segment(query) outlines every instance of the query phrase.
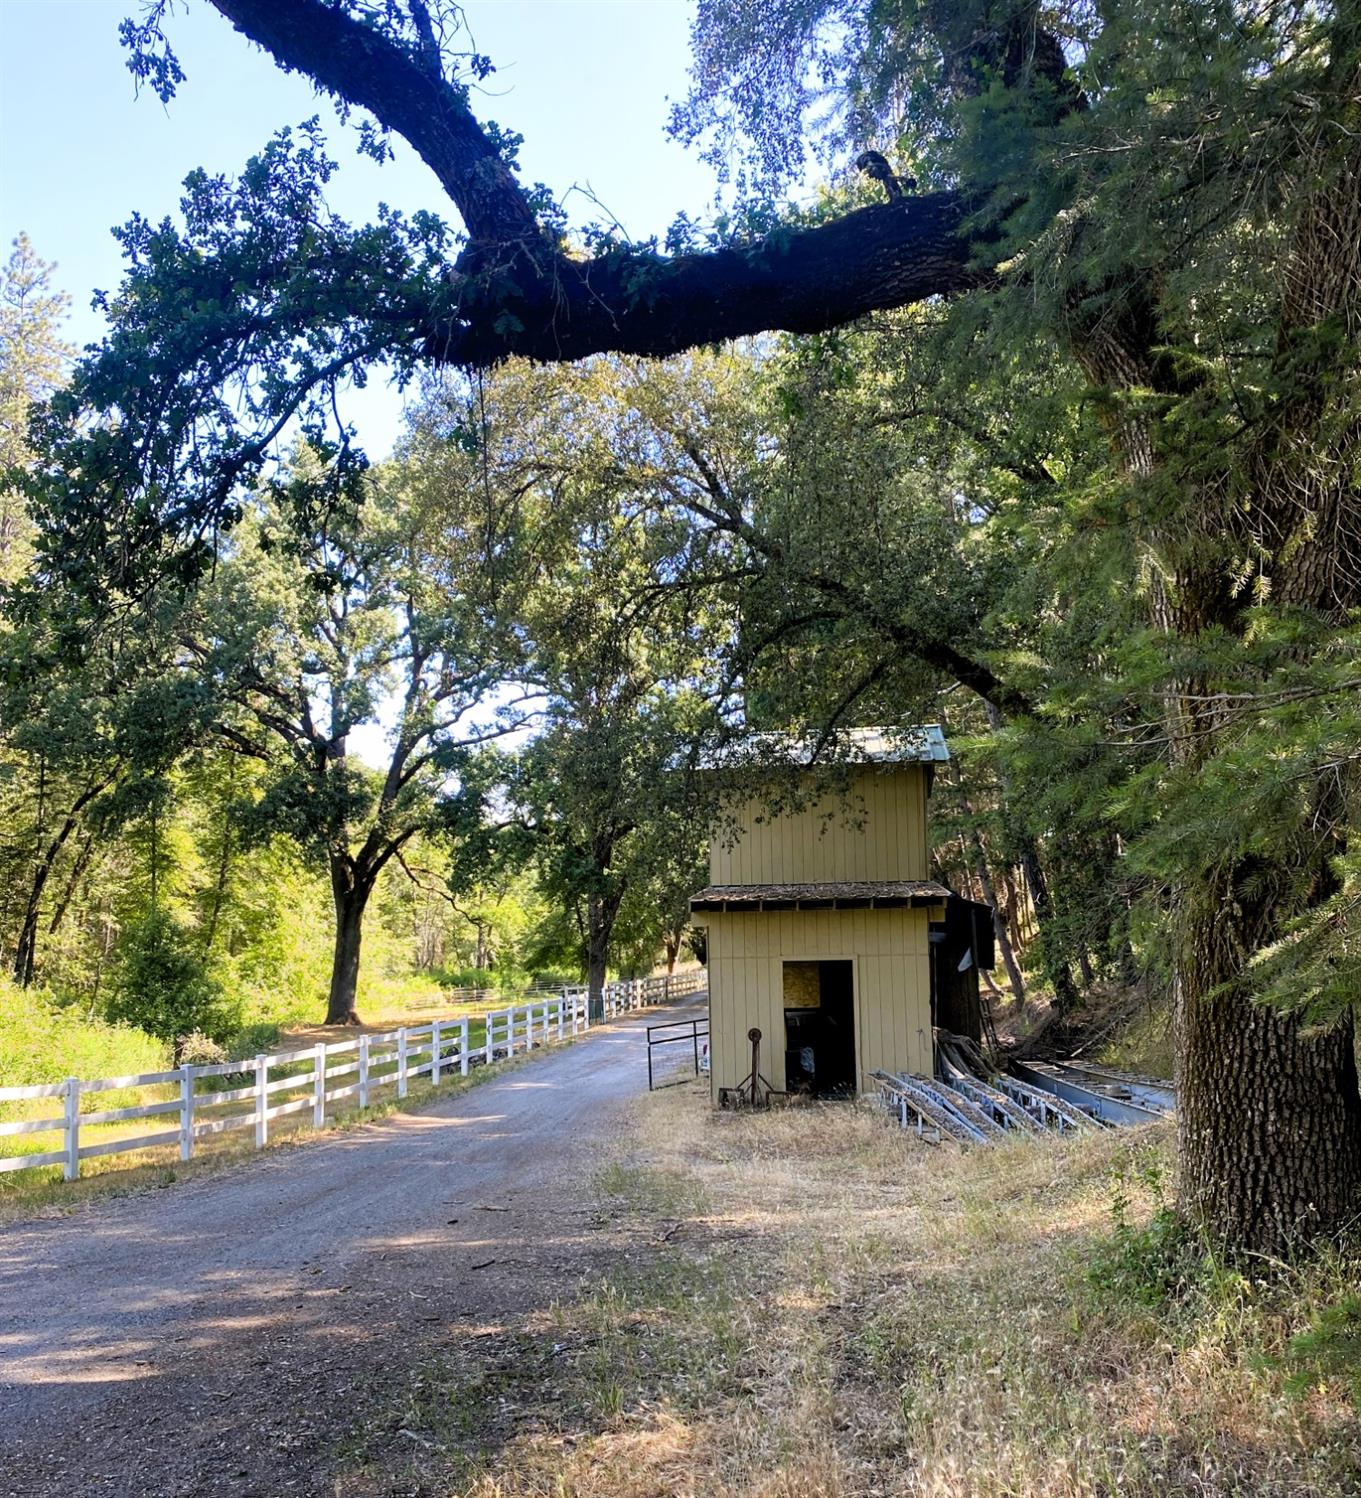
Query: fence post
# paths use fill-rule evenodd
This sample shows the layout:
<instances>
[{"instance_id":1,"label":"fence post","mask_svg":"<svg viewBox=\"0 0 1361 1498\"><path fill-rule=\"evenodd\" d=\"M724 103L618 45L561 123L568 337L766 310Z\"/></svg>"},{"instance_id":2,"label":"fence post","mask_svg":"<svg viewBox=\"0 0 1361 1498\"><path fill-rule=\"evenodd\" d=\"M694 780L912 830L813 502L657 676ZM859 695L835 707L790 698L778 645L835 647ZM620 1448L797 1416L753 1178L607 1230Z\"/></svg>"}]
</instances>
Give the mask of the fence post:
<instances>
[{"instance_id":1,"label":"fence post","mask_svg":"<svg viewBox=\"0 0 1361 1498\"><path fill-rule=\"evenodd\" d=\"M492 1063L494 1055L493 1026L494 1012L488 1012L485 1017L485 1062L489 1067Z\"/></svg>"},{"instance_id":2,"label":"fence post","mask_svg":"<svg viewBox=\"0 0 1361 1498\"><path fill-rule=\"evenodd\" d=\"M432 1085L439 1086L441 1070L441 1024L440 1020L433 1020L432 1025L432 1047L431 1052L432 1060L431 1071Z\"/></svg>"},{"instance_id":3,"label":"fence post","mask_svg":"<svg viewBox=\"0 0 1361 1498\"><path fill-rule=\"evenodd\" d=\"M185 1064L180 1069L181 1106L180 1121L179 1157L182 1162L191 1161L193 1148L194 1072L192 1065Z\"/></svg>"},{"instance_id":4,"label":"fence post","mask_svg":"<svg viewBox=\"0 0 1361 1498\"><path fill-rule=\"evenodd\" d=\"M264 1148L267 1142L268 1134L267 1108L268 1104L267 1082L268 1076L268 1057L259 1053L255 1058L255 1147L259 1149Z\"/></svg>"},{"instance_id":5,"label":"fence post","mask_svg":"<svg viewBox=\"0 0 1361 1498\"><path fill-rule=\"evenodd\" d=\"M407 1096L407 1028L403 1026L398 1028L397 1063L397 1094L399 1098Z\"/></svg>"},{"instance_id":6,"label":"fence post","mask_svg":"<svg viewBox=\"0 0 1361 1498\"><path fill-rule=\"evenodd\" d=\"M565 1017L566 995L564 990L558 1001L557 1030L557 1038L560 1043L563 1039L565 1032Z\"/></svg>"},{"instance_id":7,"label":"fence post","mask_svg":"<svg viewBox=\"0 0 1361 1498\"><path fill-rule=\"evenodd\" d=\"M359 1042L359 1096L360 1108L368 1107L369 1077L369 1035L361 1035Z\"/></svg>"},{"instance_id":8,"label":"fence post","mask_svg":"<svg viewBox=\"0 0 1361 1498\"><path fill-rule=\"evenodd\" d=\"M314 1127L323 1128L325 1123L326 1084L326 1044L322 1042L316 1046L314 1065L313 1116Z\"/></svg>"},{"instance_id":9,"label":"fence post","mask_svg":"<svg viewBox=\"0 0 1361 1498\"><path fill-rule=\"evenodd\" d=\"M469 1070L469 1019L466 1015L461 1021L460 1036L460 1072L462 1076L467 1077Z\"/></svg>"},{"instance_id":10,"label":"fence post","mask_svg":"<svg viewBox=\"0 0 1361 1498\"><path fill-rule=\"evenodd\" d=\"M80 1100L81 1080L75 1076L67 1079L64 1092L65 1145L66 1157L63 1168L65 1181L73 1181L79 1177L79 1158Z\"/></svg>"}]
</instances>

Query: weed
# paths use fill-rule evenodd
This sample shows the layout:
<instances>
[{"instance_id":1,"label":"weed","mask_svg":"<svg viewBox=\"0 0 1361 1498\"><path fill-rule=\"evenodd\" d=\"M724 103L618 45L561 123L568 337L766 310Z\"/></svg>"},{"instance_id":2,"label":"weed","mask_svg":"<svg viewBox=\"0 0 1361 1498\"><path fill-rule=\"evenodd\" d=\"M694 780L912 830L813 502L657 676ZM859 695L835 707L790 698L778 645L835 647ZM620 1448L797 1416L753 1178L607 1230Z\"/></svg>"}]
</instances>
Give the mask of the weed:
<instances>
[{"instance_id":1,"label":"weed","mask_svg":"<svg viewBox=\"0 0 1361 1498\"><path fill-rule=\"evenodd\" d=\"M1339 1380L1349 1389L1354 1406L1361 1412L1361 1294L1350 1294L1333 1304L1314 1311L1307 1328L1290 1338L1282 1365L1287 1370L1286 1389L1293 1397L1302 1398L1326 1380Z\"/></svg>"},{"instance_id":2,"label":"weed","mask_svg":"<svg viewBox=\"0 0 1361 1498\"><path fill-rule=\"evenodd\" d=\"M1207 1249L1166 1196L1166 1174L1158 1160L1145 1160L1138 1168L1139 1181L1152 1205L1137 1222L1133 1216L1129 1173L1123 1169L1116 1174L1110 1209L1112 1228L1109 1237L1092 1244L1087 1274L1091 1285L1100 1292L1154 1308L1203 1290L1213 1273L1213 1260Z\"/></svg>"}]
</instances>

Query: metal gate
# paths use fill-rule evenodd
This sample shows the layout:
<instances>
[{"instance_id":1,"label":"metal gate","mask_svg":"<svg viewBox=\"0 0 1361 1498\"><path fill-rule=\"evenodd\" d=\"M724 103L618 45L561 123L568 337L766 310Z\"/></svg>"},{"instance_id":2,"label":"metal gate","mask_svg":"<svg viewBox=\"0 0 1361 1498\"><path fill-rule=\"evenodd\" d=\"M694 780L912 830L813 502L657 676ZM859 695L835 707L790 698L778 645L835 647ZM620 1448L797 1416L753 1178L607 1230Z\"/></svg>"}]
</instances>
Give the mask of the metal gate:
<instances>
[{"instance_id":1,"label":"metal gate","mask_svg":"<svg viewBox=\"0 0 1361 1498\"><path fill-rule=\"evenodd\" d=\"M709 1025L707 1017L650 1025L646 1027L649 1091L689 1080L699 1075L707 1066Z\"/></svg>"}]
</instances>

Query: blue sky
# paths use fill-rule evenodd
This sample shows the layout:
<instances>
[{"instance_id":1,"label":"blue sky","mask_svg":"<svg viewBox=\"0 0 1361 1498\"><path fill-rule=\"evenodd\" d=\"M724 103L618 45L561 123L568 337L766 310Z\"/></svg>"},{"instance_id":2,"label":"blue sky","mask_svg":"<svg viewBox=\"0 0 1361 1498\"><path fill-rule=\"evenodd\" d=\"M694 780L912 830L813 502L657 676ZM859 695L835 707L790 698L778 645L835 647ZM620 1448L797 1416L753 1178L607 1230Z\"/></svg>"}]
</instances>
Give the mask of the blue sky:
<instances>
[{"instance_id":1,"label":"blue sky","mask_svg":"<svg viewBox=\"0 0 1361 1498\"><path fill-rule=\"evenodd\" d=\"M232 173L278 128L320 112L341 168L328 195L334 210L353 221L366 221L381 200L408 211L425 207L456 217L425 166L398 141L396 161L382 167L355 154L355 133L343 129L303 79L283 74L202 0L190 0L175 18L170 37L189 78L167 109L148 91L136 99L117 36L119 19L140 9L140 0L0 0L0 233L4 245L26 230L42 258L58 263L57 282L74 297L69 336L79 344L98 338L102 321L89 308L91 294L120 280L120 258L108 229L138 211L154 219L175 211L182 179L195 166ZM664 139L669 102L687 92L689 0L466 0L466 13L477 47L497 64L478 112L524 134L523 176L551 186L577 222L605 216L572 187L589 189L634 237L663 231L680 209L701 215L714 196L714 175L695 155ZM396 393L376 387L353 397L348 409L372 455L382 456L400 428Z\"/></svg>"}]
</instances>

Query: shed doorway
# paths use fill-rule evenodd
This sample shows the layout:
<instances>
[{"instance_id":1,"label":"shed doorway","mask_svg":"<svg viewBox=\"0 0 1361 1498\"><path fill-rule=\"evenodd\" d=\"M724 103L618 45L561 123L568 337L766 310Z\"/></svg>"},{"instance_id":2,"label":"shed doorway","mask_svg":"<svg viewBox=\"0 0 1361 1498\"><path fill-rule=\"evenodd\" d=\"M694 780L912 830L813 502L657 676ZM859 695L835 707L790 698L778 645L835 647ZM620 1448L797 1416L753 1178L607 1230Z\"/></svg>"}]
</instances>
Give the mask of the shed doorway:
<instances>
[{"instance_id":1,"label":"shed doorway","mask_svg":"<svg viewBox=\"0 0 1361 1498\"><path fill-rule=\"evenodd\" d=\"M786 1090L822 1098L855 1097L857 1089L853 962L847 959L783 963Z\"/></svg>"}]
</instances>

